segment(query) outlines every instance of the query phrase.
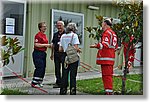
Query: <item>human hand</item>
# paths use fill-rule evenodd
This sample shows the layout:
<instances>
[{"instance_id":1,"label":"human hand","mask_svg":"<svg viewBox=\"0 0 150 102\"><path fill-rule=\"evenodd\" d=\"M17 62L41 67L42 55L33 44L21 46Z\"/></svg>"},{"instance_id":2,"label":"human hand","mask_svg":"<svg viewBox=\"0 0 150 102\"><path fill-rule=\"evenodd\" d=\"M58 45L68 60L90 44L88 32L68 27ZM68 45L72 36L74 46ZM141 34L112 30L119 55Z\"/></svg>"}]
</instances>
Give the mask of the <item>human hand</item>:
<instances>
[{"instance_id":1,"label":"human hand","mask_svg":"<svg viewBox=\"0 0 150 102\"><path fill-rule=\"evenodd\" d=\"M96 48L97 47L96 44L92 44L94 45L90 45L90 48Z\"/></svg>"},{"instance_id":2,"label":"human hand","mask_svg":"<svg viewBox=\"0 0 150 102\"><path fill-rule=\"evenodd\" d=\"M82 51L80 47L77 51L77 52L82 53Z\"/></svg>"},{"instance_id":3,"label":"human hand","mask_svg":"<svg viewBox=\"0 0 150 102\"><path fill-rule=\"evenodd\" d=\"M51 55L50 58L52 61L54 59L54 55Z\"/></svg>"},{"instance_id":4,"label":"human hand","mask_svg":"<svg viewBox=\"0 0 150 102\"><path fill-rule=\"evenodd\" d=\"M46 44L45 47L50 48L51 48L51 44Z\"/></svg>"},{"instance_id":5,"label":"human hand","mask_svg":"<svg viewBox=\"0 0 150 102\"><path fill-rule=\"evenodd\" d=\"M120 51L118 51L118 55L120 55Z\"/></svg>"},{"instance_id":6,"label":"human hand","mask_svg":"<svg viewBox=\"0 0 150 102\"><path fill-rule=\"evenodd\" d=\"M52 45L50 44L48 44L48 48L52 48Z\"/></svg>"}]
</instances>

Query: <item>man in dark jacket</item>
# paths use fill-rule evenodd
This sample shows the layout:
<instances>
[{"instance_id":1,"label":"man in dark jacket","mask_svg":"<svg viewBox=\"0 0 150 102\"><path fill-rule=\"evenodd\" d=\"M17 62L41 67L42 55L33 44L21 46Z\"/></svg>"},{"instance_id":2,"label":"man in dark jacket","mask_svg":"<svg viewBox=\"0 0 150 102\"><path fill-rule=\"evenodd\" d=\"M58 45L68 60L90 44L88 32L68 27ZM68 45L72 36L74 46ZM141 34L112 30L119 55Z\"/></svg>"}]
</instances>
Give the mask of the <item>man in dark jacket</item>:
<instances>
[{"instance_id":1,"label":"man in dark jacket","mask_svg":"<svg viewBox=\"0 0 150 102\"><path fill-rule=\"evenodd\" d=\"M63 60L64 56L63 58L64 54L65 56L64 52L59 52L59 47L60 39L63 33L64 34L65 33L64 26L64 22L62 21L57 21L57 27L58 31L55 33L54 34L52 41L52 47L51 56L50 57L52 61L54 59L55 66L55 70L56 82L53 87L54 88L59 88L61 84L61 70L60 72L61 68L61 64L62 66L62 70L63 72L64 64L64 58Z\"/></svg>"}]
</instances>

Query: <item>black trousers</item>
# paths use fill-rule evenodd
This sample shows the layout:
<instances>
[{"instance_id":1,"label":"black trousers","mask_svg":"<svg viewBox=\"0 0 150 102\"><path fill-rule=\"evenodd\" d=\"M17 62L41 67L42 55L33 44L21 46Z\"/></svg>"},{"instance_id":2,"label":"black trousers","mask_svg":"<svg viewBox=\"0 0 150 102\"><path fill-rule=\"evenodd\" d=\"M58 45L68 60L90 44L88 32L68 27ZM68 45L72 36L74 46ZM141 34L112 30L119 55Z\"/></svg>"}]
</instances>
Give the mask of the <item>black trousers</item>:
<instances>
[{"instance_id":1,"label":"black trousers","mask_svg":"<svg viewBox=\"0 0 150 102\"><path fill-rule=\"evenodd\" d=\"M45 75L46 61L46 56L47 56L46 52L37 50L34 49L33 54L32 52L33 61L35 68L34 72L33 79L32 83L34 84L38 84L42 82Z\"/></svg>"},{"instance_id":2,"label":"black trousers","mask_svg":"<svg viewBox=\"0 0 150 102\"><path fill-rule=\"evenodd\" d=\"M64 63L65 59L64 59L66 55L66 53L62 52L54 52L54 57L55 69L56 83L56 84L60 85L61 83L62 76L61 73L61 66L62 68L62 72L63 74L64 67Z\"/></svg>"},{"instance_id":3,"label":"black trousers","mask_svg":"<svg viewBox=\"0 0 150 102\"><path fill-rule=\"evenodd\" d=\"M70 89L75 88L76 90L76 80L78 65L78 61L77 61L73 63L68 65L68 68L65 68L62 74L62 79L61 88L63 88L67 89L68 85L68 76L70 71Z\"/></svg>"}]
</instances>

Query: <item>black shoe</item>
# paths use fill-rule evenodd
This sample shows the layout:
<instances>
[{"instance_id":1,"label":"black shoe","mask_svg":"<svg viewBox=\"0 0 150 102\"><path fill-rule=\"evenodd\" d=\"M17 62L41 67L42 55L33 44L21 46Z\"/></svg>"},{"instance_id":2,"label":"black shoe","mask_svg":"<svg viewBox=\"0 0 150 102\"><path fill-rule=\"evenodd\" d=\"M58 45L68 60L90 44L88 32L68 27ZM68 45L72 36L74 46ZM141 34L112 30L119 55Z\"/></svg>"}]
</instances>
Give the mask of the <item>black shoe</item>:
<instances>
[{"instance_id":1,"label":"black shoe","mask_svg":"<svg viewBox=\"0 0 150 102\"><path fill-rule=\"evenodd\" d=\"M60 88L60 95L66 95L67 93L67 88Z\"/></svg>"},{"instance_id":2,"label":"black shoe","mask_svg":"<svg viewBox=\"0 0 150 102\"><path fill-rule=\"evenodd\" d=\"M59 84L55 84L54 83L53 88L60 88L60 85Z\"/></svg>"},{"instance_id":3,"label":"black shoe","mask_svg":"<svg viewBox=\"0 0 150 102\"><path fill-rule=\"evenodd\" d=\"M70 89L70 95L76 95L76 88L74 87Z\"/></svg>"}]
</instances>

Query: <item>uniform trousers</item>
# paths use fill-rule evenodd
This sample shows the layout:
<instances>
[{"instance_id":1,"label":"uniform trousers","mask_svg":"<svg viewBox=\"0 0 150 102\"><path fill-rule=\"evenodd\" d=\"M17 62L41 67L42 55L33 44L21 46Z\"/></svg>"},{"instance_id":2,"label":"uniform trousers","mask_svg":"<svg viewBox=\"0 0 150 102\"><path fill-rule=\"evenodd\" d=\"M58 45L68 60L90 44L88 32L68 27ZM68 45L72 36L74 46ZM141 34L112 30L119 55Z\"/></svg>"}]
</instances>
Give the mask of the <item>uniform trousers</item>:
<instances>
[{"instance_id":1,"label":"uniform trousers","mask_svg":"<svg viewBox=\"0 0 150 102\"><path fill-rule=\"evenodd\" d=\"M33 78L32 84L36 84L34 85L42 83L45 73L46 63L46 57L47 55L45 51L41 51L34 49L33 54L32 52L33 61L35 68Z\"/></svg>"},{"instance_id":2,"label":"uniform trousers","mask_svg":"<svg viewBox=\"0 0 150 102\"><path fill-rule=\"evenodd\" d=\"M109 65L105 64L107 65L102 64L101 66L102 72L102 78L105 91L108 91L112 92L113 88L113 65Z\"/></svg>"}]
</instances>

